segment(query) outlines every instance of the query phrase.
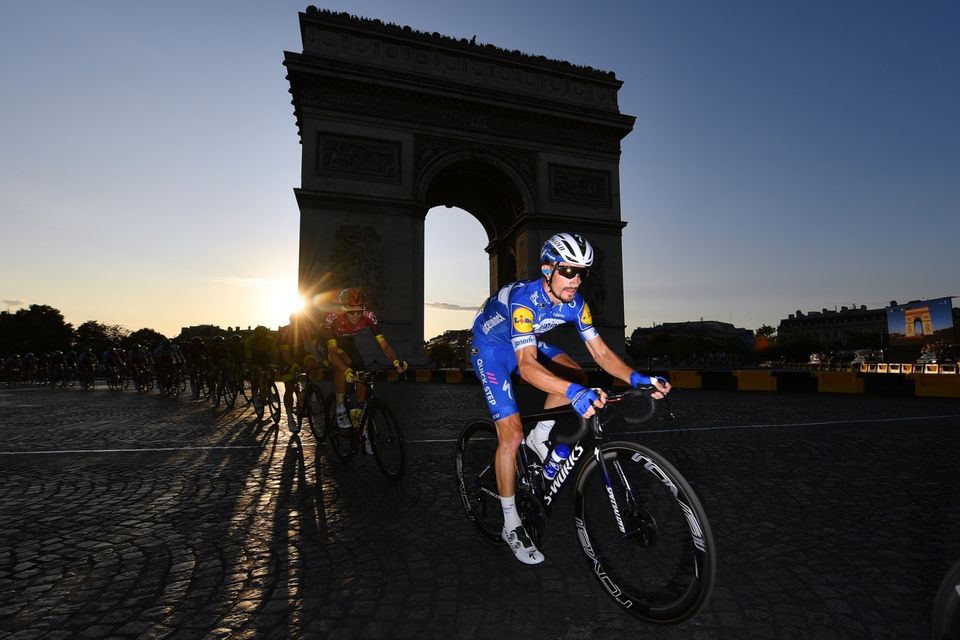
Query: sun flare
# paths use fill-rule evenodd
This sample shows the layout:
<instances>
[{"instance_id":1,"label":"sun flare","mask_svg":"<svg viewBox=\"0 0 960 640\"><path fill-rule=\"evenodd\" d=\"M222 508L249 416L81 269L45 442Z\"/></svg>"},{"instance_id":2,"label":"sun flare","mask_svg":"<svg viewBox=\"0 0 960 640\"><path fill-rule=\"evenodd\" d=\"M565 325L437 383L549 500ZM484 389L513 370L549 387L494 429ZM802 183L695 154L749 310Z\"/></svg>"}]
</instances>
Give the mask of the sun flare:
<instances>
[{"instance_id":1,"label":"sun flare","mask_svg":"<svg viewBox=\"0 0 960 640\"><path fill-rule=\"evenodd\" d=\"M266 303L269 309L268 317L275 326L287 325L291 315L303 310L305 302L295 287L279 283L265 292Z\"/></svg>"}]
</instances>

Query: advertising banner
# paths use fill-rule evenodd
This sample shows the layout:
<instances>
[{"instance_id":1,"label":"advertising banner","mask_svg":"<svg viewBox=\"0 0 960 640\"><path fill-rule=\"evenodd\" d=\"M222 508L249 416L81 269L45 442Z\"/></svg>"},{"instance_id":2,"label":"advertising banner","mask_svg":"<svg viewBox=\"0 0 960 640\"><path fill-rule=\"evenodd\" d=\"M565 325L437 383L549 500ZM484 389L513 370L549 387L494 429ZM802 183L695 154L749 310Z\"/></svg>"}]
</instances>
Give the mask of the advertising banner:
<instances>
[{"instance_id":1,"label":"advertising banner","mask_svg":"<svg viewBox=\"0 0 960 640\"><path fill-rule=\"evenodd\" d=\"M913 302L903 305L892 306L886 308L889 340L890 346L922 345L931 343L950 344L954 342L952 303L952 297L933 299Z\"/></svg>"}]
</instances>

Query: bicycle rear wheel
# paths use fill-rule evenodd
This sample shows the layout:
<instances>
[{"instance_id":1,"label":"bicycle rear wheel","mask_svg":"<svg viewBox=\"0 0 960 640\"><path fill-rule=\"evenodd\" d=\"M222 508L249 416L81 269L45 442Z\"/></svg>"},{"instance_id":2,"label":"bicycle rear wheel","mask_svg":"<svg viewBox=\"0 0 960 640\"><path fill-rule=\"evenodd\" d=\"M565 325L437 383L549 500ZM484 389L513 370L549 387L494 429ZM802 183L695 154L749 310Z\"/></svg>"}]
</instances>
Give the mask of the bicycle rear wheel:
<instances>
[{"instance_id":1,"label":"bicycle rear wheel","mask_svg":"<svg viewBox=\"0 0 960 640\"><path fill-rule=\"evenodd\" d=\"M304 418L317 444L322 444L325 440L327 436L327 431L326 404L321 390L314 386L308 385L305 396L304 411Z\"/></svg>"},{"instance_id":2,"label":"bicycle rear wheel","mask_svg":"<svg viewBox=\"0 0 960 640\"><path fill-rule=\"evenodd\" d=\"M234 371L227 370L222 373L223 389L223 399L228 408L234 408L239 393L238 382Z\"/></svg>"},{"instance_id":3,"label":"bicycle rear wheel","mask_svg":"<svg viewBox=\"0 0 960 640\"><path fill-rule=\"evenodd\" d=\"M335 398L332 395L327 398L326 407L326 430L329 435L329 441L334 452L340 460L346 462L353 458L358 451L359 445L359 437L355 428L341 430L336 424L336 409L334 405ZM348 416L351 407L348 404L347 408Z\"/></svg>"},{"instance_id":4,"label":"bicycle rear wheel","mask_svg":"<svg viewBox=\"0 0 960 640\"><path fill-rule=\"evenodd\" d=\"M489 419L475 419L467 424L458 437L455 452L456 475L461 503L468 518L483 538L489 542L496 544L504 544L501 534L503 525L503 514L495 474L494 462L498 441L495 425Z\"/></svg>"},{"instance_id":5,"label":"bicycle rear wheel","mask_svg":"<svg viewBox=\"0 0 960 640\"><path fill-rule=\"evenodd\" d=\"M371 445L374 458L383 475L394 482L399 482L405 470L405 444L398 423L388 406L379 400L375 400L368 406L366 429L367 437Z\"/></svg>"},{"instance_id":6,"label":"bicycle rear wheel","mask_svg":"<svg viewBox=\"0 0 960 640\"><path fill-rule=\"evenodd\" d=\"M241 390L244 398L247 403L251 403L253 400L253 380L251 374L248 372L243 372L240 374L241 380Z\"/></svg>"},{"instance_id":7,"label":"bicycle rear wheel","mask_svg":"<svg viewBox=\"0 0 960 640\"><path fill-rule=\"evenodd\" d=\"M611 480L608 488L596 458L589 460L578 475L574 499L575 521L581 546L593 574L611 597L628 612L639 618L656 623L677 623L691 617L703 607L710 595L715 577L716 553L710 527L701 504L687 482L671 464L658 454L638 444L627 442L611 442L600 447ZM611 502L612 497L616 499L618 513L614 512ZM618 522L622 522L625 532L620 531Z\"/></svg>"}]
</instances>

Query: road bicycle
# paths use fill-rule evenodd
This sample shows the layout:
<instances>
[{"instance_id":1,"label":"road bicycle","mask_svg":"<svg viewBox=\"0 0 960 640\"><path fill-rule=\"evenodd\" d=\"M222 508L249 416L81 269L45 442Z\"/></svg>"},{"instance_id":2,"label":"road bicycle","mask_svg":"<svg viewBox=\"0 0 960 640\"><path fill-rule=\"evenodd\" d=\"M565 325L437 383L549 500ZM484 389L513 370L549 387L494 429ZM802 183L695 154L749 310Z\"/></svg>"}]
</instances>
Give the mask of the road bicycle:
<instances>
[{"instance_id":1,"label":"road bicycle","mask_svg":"<svg viewBox=\"0 0 960 640\"><path fill-rule=\"evenodd\" d=\"M347 413L353 425L352 429L340 429L336 423L335 397L331 394L326 401L326 434L337 457L345 462L349 461L361 450L364 437L369 442L372 454L377 465L385 477L394 482L399 482L405 470L405 445L403 436L396 418L385 402L376 396L374 381L377 375L391 371L393 366L374 369L354 371L355 380L347 385L344 402ZM356 387L358 383L367 386L367 395L365 401L357 405L355 399Z\"/></svg>"},{"instance_id":2,"label":"road bicycle","mask_svg":"<svg viewBox=\"0 0 960 640\"><path fill-rule=\"evenodd\" d=\"M218 363L214 363L208 372L207 383L210 390L209 398L213 406L217 408L222 400L229 409L234 408L240 388L236 373L237 369L231 361L223 360Z\"/></svg>"},{"instance_id":3,"label":"road bicycle","mask_svg":"<svg viewBox=\"0 0 960 640\"><path fill-rule=\"evenodd\" d=\"M125 372L121 365L107 365L105 369L105 375L108 387L112 391L121 391L127 388L127 380Z\"/></svg>"},{"instance_id":4,"label":"road bicycle","mask_svg":"<svg viewBox=\"0 0 960 640\"><path fill-rule=\"evenodd\" d=\"M209 399L211 394L211 389L209 381L209 368L206 359L202 358L191 365L189 379L191 393L194 400L202 399L205 400Z\"/></svg>"},{"instance_id":5,"label":"road bicycle","mask_svg":"<svg viewBox=\"0 0 960 640\"><path fill-rule=\"evenodd\" d=\"M251 369L251 377L253 381L252 392L253 397L251 401L258 419L262 421L267 410L273 422L279 424L281 417L281 396L275 380L276 367L270 366L258 366Z\"/></svg>"},{"instance_id":6,"label":"road bicycle","mask_svg":"<svg viewBox=\"0 0 960 640\"><path fill-rule=\"evenodd\" d=\"M86 390L93 390L95 387L95 373L92 365L81 365L78 370L78 378L81 389Z\"/></svg>"},{"instance_id":7,"label":"road bicycle","mask_svg":"<svg viewBox=\"0 0 960 640\"><path fill-rule=\"evenodd\" d=\"M557 433L561 426L558 420L550 450L562 442L572 450L549 481L544 475L539 457L525 446L519 447L517 461L516 504L527 532L538 546L544 537L548 515L560 489L572 477L574 522L581 549L592 573L609 596L623 609L642 620L658 623L678 623L694 615L707 603L715 578L716 550L704 509L686 480L664 457L642 445L626 441L604 442L604 427L621 421L631 425L652 414L651 390L608 391L607 406L589 419L581 418L574 434ZM455 457L458 490L465 513L482 537L493 544L504 544L501 534L503 519L494 470L494 456L498 442L495 424L488 417L469 420L457 439ZM540 420L570 417L573 409L567 407L521 417L526 432ZM639 410L629 407L639 402Z\"/></svg>"},{"instance_id":8,"label":"road bicycle","mask_svg":"<svg viewBox=\"0 0 960 640\"><path fill-rule=\"evenodd\" d=\"M301 372L296 375L294 384L293 397L294 414L298 425L301 429L305 421L317 444L322 444L326 438L326 400L320 384L310 376L310 372Z\"/></svg>"}]
</instances>

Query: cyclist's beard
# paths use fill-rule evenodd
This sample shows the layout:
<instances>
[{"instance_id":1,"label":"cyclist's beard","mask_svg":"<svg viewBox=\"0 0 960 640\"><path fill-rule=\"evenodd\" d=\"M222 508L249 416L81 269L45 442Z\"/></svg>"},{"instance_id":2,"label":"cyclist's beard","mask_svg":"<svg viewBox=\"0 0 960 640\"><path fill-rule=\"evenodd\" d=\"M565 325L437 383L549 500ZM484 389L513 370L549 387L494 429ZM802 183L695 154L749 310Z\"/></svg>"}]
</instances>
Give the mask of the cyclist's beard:
<instances>
[{"instance_id":1,"label":"cyclist's beard","mask_svg":"<svg viewBox=\"0 0 960 640\"><path fill-rule=\"evenodd\" d=\"M567 303L572 302L577 292L578 287L571 284L564 288L560 288L558 293L557 288L554 283L554 278L552 273L547 283L548 289L552 296L554 298L563 303Z\"/></svg>"}]
</instances>

